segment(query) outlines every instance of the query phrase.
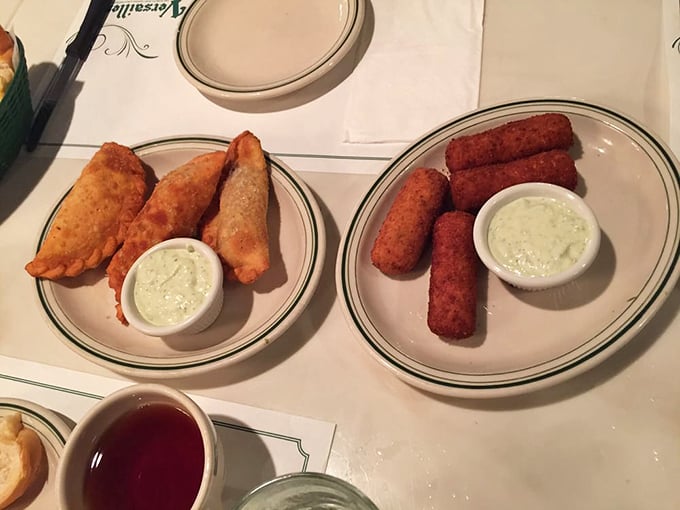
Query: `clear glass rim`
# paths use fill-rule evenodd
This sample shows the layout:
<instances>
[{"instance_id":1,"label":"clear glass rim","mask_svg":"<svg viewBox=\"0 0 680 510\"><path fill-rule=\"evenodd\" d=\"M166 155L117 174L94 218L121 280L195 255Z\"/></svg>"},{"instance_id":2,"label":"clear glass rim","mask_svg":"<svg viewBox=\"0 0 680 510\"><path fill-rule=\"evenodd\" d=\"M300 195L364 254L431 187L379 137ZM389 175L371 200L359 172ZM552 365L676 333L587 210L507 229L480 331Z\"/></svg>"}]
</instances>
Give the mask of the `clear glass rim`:
<instances>
[{"instance_id":1,"label":"clear glass rim","mask_svg":"<svg viewBox=\"0 0 680 510\"><path fill-rule=\"evenodd\" d=\"M348 494L358 502L362 503L368 510L378 510L375 504L364 494L357 488L348 482L340 478L320 472L300 472L298 473L290 473L279 476L261 484L246 494L240 501L234 510L243 510L257 498L267 496L266 491L276 486L283 485L285 486L298 481L322 482L318 486L337 488Z\"/></svg>"}]
</instances>

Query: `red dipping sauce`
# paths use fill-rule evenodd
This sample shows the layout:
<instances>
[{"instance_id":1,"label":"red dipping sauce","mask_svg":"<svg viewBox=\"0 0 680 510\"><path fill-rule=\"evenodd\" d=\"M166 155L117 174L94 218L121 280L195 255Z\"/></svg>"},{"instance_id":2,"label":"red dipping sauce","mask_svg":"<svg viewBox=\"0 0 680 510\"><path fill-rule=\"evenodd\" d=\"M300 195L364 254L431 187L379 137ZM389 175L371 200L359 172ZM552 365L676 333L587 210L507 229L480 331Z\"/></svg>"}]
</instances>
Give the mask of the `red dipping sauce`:
<instances>
[{"instance_id":1,"label":"red dipping sauce","mask_svg":"<svg viewBox=\"0 0 680 510\"><path fill-rule=\"evenodd\" d=\"M129 412L114 422L104 434L92 453L84 483L84 494L85 508L89 510L189 510L194 502L199 489L204 468L204 451L200 430L192 418L182 410L167 404L149 404Z\"/></svg>"}]
</instances>

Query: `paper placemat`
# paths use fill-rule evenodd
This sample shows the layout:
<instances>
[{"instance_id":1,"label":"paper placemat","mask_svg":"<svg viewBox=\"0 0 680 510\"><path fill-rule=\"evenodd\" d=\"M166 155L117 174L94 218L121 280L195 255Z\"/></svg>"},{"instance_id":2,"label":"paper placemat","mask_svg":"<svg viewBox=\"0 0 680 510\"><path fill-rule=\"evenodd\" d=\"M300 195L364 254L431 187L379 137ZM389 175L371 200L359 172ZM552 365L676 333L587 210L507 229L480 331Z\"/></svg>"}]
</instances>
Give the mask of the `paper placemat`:
<instances>
[{"instance_id":1,"label":"paper placemat","mask_svg":"<svg viewBox=\"0 0 680 510\"><path fill-rule=\"evenodd\" d=\"M89 159L102 142L111 141L129 145L167 136L204 134L230 138L247 129L259 136L266 151L277 156L297 171L376 173L409 142L446 119L455 117L477 106L481 44L483 0L456 1L457 12L469 11L467 23L450 22L437 11L450 12L448 0L427 0L428 15L409 32L416 38L419 29L432 31L425 24L437 20L437 32L422 40L418 50L431 56L425 61L414 54L414 48L405 41L403 46L388 43L400 29L393 20L411 17L415 5L405 1L394 4L392 0L373 0L367 3L364 28L358 42L343 61L321 79L302 90L276 100L232 104L227 107L199 93L180 73L176 65L173 52L178 25L191 2L184 0L150 4L131 0L117 0L90 54L75 82L54 112L38 148L58 148L57 156ZM453 43L470 46L457 49L456 54L470 53L473 64L465 66L464 86L451 103L420 104L418 119L414 118L414 100L399 101L400 97L413 96L413 79L393 81L389 96L367 94L366 80L393 61L395 73L413 77L428 69L427 81L451 76L450 67L438 67L444 61L458 68L461 60L450 54ZM359 141L381 143L346 143L357 139L351 135L365 118L374 118L387 112L408 122L397 126L390 115L382 125L371 125L369 137L363 136ZM87 6L83 5L55 59L58 64L63 57L66 44L74 36ZM34 86L34 104L47 85ZM353 72L357 63L363 67L356 80ZM365 110L365 104L374 104L373 115ZM461 37L472 28L477 31L471 37ZM410 55L411 68L406 67L406 54ZM391 50L387 61L384 52L386 46ZM223 58L230 58L228 48Z\"/></svg>"},{"instance_id":2,"label":"paper placemat","mask_svg":"<svg viewBox=\"0 0 680 510\"><path fill-rule=\"evenodd\" d=\"M266 481L283 474L294 472L325 472L336 425L327 422L205 397L188 394L212 419L223 447L228 453L226 464L226 485L230 503L235 503L251 489ZM0 355L0 397L22 399L36 403L59 414L72 424L77 423L87 411L104 396L132 383L121 380L111 379ZM228 467L237 465L237 470Z\"/></svg>"},{"instance_id":3,"label":"paper placemat","mask_svg":"<svg viewBox=\"0 0 680 510\"><path fill-rule=\"evenodd\" d=\"M680 2L677 0L664 0L662 13L663 19L663 40L667 65L669 85L669 117L670 121L669 130L669 145L678 158L680 155Z\"/></svg>"},{"instance_id":4,"label":"paper placemat","mask_svg":"<svg viewBox=\"0 0 680 510\"><path fill-rule=\"evenodd\" d=\"M484 0L451 1L447 0L393 0L383 5L375 20L374 39L369 50L350 78L350 95L346 112L344 141L356 143L376 143L410 141L459 114L475 109L478 104L484 6Z\"/></svg>"}]
</instances>

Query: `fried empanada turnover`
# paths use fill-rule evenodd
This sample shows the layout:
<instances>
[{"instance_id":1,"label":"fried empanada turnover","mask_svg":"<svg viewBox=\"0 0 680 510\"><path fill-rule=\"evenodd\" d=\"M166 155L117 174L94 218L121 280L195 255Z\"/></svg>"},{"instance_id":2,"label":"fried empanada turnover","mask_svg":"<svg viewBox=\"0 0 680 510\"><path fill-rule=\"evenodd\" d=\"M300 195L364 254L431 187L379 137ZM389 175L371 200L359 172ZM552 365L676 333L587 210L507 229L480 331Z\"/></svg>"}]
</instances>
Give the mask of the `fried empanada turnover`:
<instances>
[{"instance_id":1,"label":"fried empanada turnover","mask_svg":"<svg viewBox=\"0 0 680 510\"><path fill-rule=\"evenodd\" d=\"M117 316L122 323L127 323L120 306L120 297L124 279L131 266L142 253L154 245L171 238L192 236L196 233L198 224L215 194L225 162L226 155L225 151L216 151L198 156L164 176L156 185L151 195L130 225L123 244L113 257L106 270L109 286L115 291Z\"/></svg>"},{"instance_id":2,"label":"fried empanada turnover","mask_svg":"<svg viewBox=\"0 0 680 510\"><path fill-rule=\"evenodd\" d=\"M143 206L147 190L145 171L139 158L128 148L112 142L103 144L84 168L76 182L63 201L35 258L24 267L31 276L55 280L64 277L74 277L91 268L97 267L103 260L112 255L123 241L129 225Z\"/></svg>"},{"instance_id":3,"label":"fried empanada turnover","mask_svg":"<svg viewBox=\"0 0 680 510\"><path fill-rule=\"evenodd\" d=\"M216 211L209 211L210 216L202 227L201 239L213 248L221 258L226 269L225 274L228 279L247 284L254 283L270 266L267 220L269 193L269 175L268 166L258 138L248 131L244 131L230 143L227 153L227 161L225 167L226 177L219 193L219 205Z\"/></svg>"}]
</instances>

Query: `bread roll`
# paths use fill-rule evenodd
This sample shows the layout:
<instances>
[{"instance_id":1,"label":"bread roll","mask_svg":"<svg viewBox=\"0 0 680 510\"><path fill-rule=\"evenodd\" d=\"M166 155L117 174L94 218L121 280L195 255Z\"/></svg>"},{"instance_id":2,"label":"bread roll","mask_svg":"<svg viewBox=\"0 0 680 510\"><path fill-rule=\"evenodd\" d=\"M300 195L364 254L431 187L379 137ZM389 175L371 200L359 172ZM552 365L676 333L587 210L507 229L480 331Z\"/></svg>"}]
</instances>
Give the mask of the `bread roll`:
<instances>
[{"instance_id":1,"label":"bread roll","mask_svg":"<svg viewBox=\"0 0 680 510\"><path fill-rule=\"evenodd\" d=\"M0 509L6 508L23 495L37 477L41 471L44 456L43 451L43 446L37 434L34 430L24 427L20 414L16 412L0 417Z\"/></svg>"},{"instance_id":2,"label":"bread roll","mask_svg":"<svg viewBox=\"0 0 680 510\"><path fill-rule=\"evenodd\" d=\"M14 48L14 42L10 35L0 25L0 99L3 98L14 76L14 69L12 63Z\"/></svg>"}]
</instances>

